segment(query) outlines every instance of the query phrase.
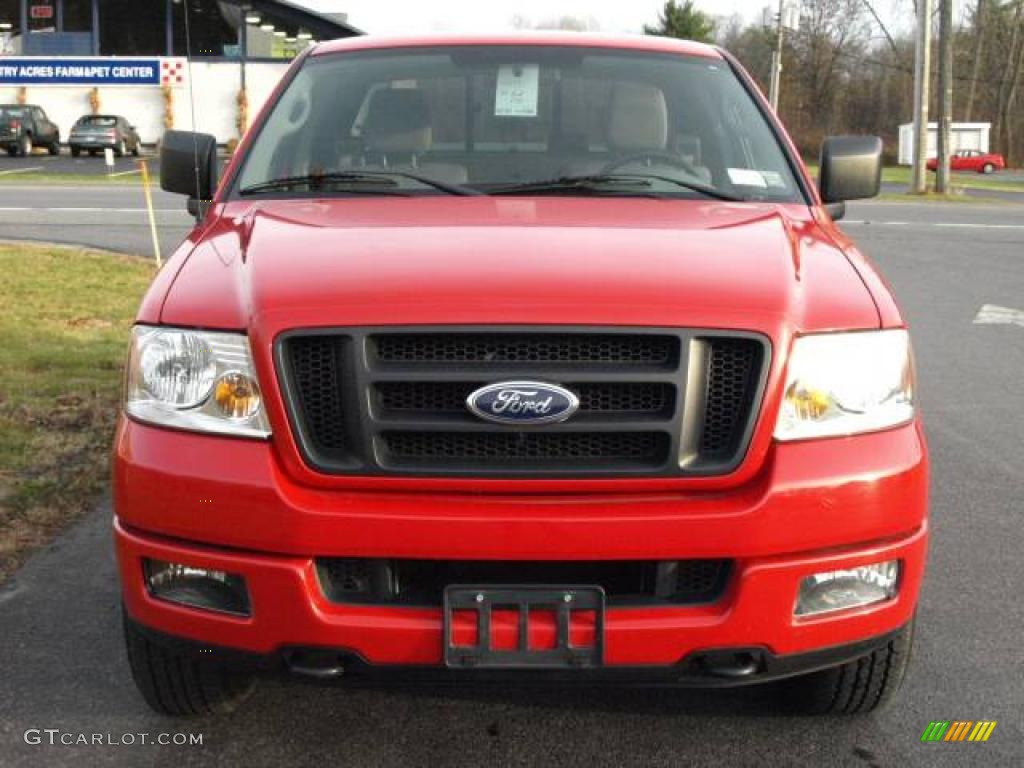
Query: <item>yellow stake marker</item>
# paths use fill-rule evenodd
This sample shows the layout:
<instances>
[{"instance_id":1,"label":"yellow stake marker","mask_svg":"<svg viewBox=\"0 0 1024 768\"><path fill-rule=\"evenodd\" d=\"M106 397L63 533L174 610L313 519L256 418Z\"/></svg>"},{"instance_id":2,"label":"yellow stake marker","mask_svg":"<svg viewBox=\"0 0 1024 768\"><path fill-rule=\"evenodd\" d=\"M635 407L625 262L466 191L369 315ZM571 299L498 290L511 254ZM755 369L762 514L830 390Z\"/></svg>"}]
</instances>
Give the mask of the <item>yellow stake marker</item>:
<instances>
[{"instance_id":1,"label":"yellow stake marker","mask_svg":"<svg viewBox=\"0 0 1024 768\"><path fill-rule=\"evenodd\" d=\"M148 212L151 233L156 262L159 269L162 265L162 262L154 210L150 188L150 180L147 165L145 160L140 160L139 164L142 177L144 194Z\"/></svg>"}]
</instances>

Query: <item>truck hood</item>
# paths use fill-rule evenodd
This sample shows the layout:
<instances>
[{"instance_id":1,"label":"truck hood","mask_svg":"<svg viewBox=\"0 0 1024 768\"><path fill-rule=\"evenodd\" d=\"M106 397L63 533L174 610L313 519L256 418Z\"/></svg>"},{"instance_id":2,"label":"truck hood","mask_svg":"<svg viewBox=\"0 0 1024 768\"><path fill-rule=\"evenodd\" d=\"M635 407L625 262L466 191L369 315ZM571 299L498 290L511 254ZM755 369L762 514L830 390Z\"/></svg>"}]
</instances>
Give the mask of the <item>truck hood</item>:
<instances>
[{"instance_id":1,"label":"truck hood","mask_svg":"<svg viewBox=\"0 0 1024 768\"><path fill-rule=\"evenodd\" d=\"M223 205L182 264L163 302L159 320L165 324L255 330L263 338L292 327L406 324L590 324L709 327L759 330L775 338L801 331L879 327L879 313L857 271L806 206L617 198L458 198L440 197L233 202Z\"/></svg>"}]
</instances>

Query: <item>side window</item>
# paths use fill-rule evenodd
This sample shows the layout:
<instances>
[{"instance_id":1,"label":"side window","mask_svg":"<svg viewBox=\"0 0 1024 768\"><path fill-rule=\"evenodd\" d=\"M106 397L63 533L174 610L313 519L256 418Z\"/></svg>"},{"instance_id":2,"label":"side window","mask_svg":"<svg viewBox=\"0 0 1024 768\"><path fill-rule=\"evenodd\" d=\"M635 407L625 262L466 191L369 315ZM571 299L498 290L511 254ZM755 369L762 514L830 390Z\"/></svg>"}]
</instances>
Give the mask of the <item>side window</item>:
<instances>
[{"instance_id":1,"label":"side window","mask_svg":"<svg viewBox=\"0 0 1024 768\"><path fill-rule=\"evenodd\" d=\"M35 119L42 122L48 122L48 119L44 111L40 108L37 107L33 109Z\"/></svg>"}]
</instances>

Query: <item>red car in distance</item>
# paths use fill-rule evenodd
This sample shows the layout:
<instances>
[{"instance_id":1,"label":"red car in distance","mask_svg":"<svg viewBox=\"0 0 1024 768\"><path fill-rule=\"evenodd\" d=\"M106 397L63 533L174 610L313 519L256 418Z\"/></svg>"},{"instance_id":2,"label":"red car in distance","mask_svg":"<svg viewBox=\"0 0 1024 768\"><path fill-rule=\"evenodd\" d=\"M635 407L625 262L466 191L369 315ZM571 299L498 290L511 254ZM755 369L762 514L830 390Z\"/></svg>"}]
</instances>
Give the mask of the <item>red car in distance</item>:
<instances>
[{"instance_id":1,"label":"red car in distance","mask_svg":"<svg viewBox=\"0 0 1024 768\"><path fill-rule=\"evenodd\" d=\"M995 153L987 153L980 150L965 149L954 152L950 159L950 166L952 171L972 171L985 174L990 174L998 170L1003 170L1007 167L1003 156ZM937 158L930 158L927 163L927 169L931 171L937 171Z\"/></svg>"}]
</instances>

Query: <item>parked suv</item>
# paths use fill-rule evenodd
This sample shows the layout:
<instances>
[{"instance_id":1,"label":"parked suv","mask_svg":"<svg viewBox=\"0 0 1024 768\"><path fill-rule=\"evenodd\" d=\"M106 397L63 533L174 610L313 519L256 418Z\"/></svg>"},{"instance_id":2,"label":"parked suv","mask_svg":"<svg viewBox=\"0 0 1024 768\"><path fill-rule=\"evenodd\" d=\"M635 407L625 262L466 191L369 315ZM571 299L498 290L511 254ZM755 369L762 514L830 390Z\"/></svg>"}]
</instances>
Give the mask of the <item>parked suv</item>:
<instances>
[{"instance_id":1,"label":"parked suv","mask_svg":"<svg viewBox=\"0 0 1024 768\"><path fill-rule=\"evenodd\" d=\"M877 194L882 143L873 137L835 137L824 142L817 189L756 86L730 55L718 48L667 39L558 34L485 38L356 39L319 44L297 59L218 183L214 137L169 131L162 144L161 184L185 195L200 220L149 289L132 332L125 405L114 448L114 531L122 581L128 651L135 682L153 708L174 715L229 710L245 696L256 674L281 669L323 680L380 676L484 682L610 681L715 687L787 679L792 699L813 712L865 713L889 701L904 679L925 560L928 474L908 330L884 281L836 224L846 200Z\"/></svg>"},{"instance_id":2,"label":"parked suv","mask_svg":"<svg viewBox=\"0 0 1024 768\"><path fill-rule=\"evenodd\" d=\"M79 118L72 128L68 140L72 156L78 157L82 151L87 151L92 156L104 149L112 149L117 157L126 156L130 151L133 156L139 156L141 142L135 128L123 117L116 115L86 115Z\"/></svg>"},{"instance_id":3,"label":"parked suv","mask_svg":"<svg viewBox=\"0 0 1024 768\"><path fill-rule=\"evenodd\" d=\"M50 121L42 108L34 105L16 105L0 105L0 147L4 148L11 156L26 156L31 155L35 146L45 146L52 156L60 153L60 138L58 125Z\"/></svg>"}]
</instances>

